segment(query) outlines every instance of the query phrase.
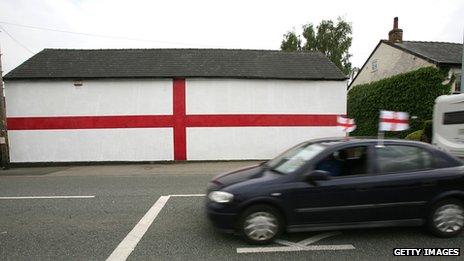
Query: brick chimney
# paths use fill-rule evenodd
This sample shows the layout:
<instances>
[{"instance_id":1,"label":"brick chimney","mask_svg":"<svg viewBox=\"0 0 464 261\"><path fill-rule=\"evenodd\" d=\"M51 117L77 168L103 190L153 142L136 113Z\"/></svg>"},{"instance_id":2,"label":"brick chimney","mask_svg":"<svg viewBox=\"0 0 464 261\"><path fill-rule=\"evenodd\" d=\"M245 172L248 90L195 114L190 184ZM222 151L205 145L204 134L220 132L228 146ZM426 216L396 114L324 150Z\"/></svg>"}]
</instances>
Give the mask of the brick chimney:
<instances>
[{"instance_id":1,"label":"brick chimney","mask_svg":"<svg viewBox=\"0 0 464 261\"><path fill-rule=\"evenodd\" d=\"M398 28L398 17L396 17L394 18L393 29L389 32L388 37L389 35L388 41L392 43L395 43L402 42L403 38L403 30Z\"/></svg>"}]
</instances>

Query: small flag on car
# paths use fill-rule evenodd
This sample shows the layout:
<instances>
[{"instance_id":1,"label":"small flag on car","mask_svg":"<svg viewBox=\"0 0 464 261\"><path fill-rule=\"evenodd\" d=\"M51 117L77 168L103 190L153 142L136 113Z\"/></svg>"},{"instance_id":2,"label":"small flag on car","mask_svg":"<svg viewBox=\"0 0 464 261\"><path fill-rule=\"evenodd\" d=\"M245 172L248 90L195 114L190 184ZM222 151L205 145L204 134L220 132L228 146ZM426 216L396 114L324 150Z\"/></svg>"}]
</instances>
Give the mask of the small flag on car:
<instances>
[{"instance_id":1,"label":"small flag on car","mask_svg":"<svg viewBox=\"0 0 464 261\"><path fill-rule=\"evenodd\" d=\"M380 113L379 131L401 131L409 129L409 114L406 112L387 111L381 110Z\"/></svg>"},{"instance_id":2,"label":"small flag on car","mask_svg":"<svg viewBox=\"0 0 464 261\"><path fill-rule=\"evenodd\" d=\"M356 129L355 120L342 116L337 116L337 126L343 131L348 133L353 131Z\"/></svg>"}]
</instances>

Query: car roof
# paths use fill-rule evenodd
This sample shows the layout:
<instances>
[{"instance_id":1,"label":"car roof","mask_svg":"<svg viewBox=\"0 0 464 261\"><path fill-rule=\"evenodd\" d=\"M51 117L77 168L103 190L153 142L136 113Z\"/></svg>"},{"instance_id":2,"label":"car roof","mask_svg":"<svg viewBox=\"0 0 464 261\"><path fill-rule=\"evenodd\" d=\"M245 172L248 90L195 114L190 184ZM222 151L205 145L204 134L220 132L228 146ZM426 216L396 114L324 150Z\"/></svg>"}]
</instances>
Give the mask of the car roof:
<instances>
[{"instance_id":1,"label":"car roof","mask_svg":"<svg viewBox=\"0 0 464 261\"><path fill-rule=\"evenodd\" d=\"M326 138L314 139L307 142L310 143L315 143L323 145L328 149L337 149L345 147L345 145L358 145L362 146L375 144L379 143L380 139L373 137L334 137L332 138ZM396 145L413 146L421 148L427 150L432 153L437 153L440 157L444 157L447 161L456 163L458 165L464 165L464 161L453 155L447 152L441 150L431 144L417 141L408 140L400 139L395 139L387 138L382 140L382 144L391 145Z\"/></svg>"},{"instance_id":2,"label":"car roof","mask_svg":"<svg viewBox=\"0 0 464 261\"><path fill-rule=\"evenodd\" d=\"M409 140L388 138L384 139L379 139L375 137L329 137L331 138L326 138L314 139L307 142L312 143L322 143L328 146L334 145L351 144L355 145L357 144L378 143L383 142L381 143L386 144L411 145L424 147L431 148L435 148L427 143Z\"/></svg>"}]
</instances>

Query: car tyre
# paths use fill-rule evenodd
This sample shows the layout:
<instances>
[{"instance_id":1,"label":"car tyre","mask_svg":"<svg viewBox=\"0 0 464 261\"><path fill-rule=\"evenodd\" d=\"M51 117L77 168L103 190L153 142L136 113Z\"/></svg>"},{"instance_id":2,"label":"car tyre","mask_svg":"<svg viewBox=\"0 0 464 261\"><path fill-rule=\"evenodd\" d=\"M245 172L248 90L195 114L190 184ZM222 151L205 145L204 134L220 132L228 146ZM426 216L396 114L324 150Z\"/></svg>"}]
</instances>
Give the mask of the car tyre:
<instances>
[{"instance_id":1,"label":"car tyre","mask_svg":"<svg viewBox=\"0 0 464 261\"><path fill-rule=\"evenodd\" d=\"M464 206L462 202L456 199L448 199L437 202L433 205L430 212L428 220L428 227L431 232L436 236L441 237L452 237L457 235L461 233L463 229L464 225Z\"/></svg>"},{"instance_id":2,"label":"car tyre","mask_svg":"<svg viewBox=\"0 0 464 261\"><path fill-rule=\"evenodd\" d=\"M240 219L239 226L239 231L246 241L252 244L257 244L262 245L271 243L278 235L282 233L283 222L281 221L283 220L278 210L271 206L267 205L253 205L245 210L242 214Z\"/></svg>"}]
</instances>

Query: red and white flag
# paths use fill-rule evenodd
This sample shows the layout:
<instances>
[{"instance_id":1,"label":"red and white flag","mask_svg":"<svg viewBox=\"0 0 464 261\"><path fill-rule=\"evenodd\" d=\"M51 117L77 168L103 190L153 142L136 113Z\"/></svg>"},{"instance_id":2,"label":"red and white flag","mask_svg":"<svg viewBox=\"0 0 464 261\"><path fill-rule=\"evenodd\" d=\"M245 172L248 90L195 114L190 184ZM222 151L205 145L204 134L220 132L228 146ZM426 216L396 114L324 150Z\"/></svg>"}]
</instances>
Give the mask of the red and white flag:
<instances>
[{"instance_id":1,"label":"red and white flag","mask_svg":"<svg viewBox=\"0 0 464 261\"><path fill-rule=\"evenodd\" d=\"M355 120L342 116L337 116L337 126L343 131L348 133L353 131L356 129Z\"/></svg>"},{"instance_id":2,"label":"red and white flag","mask_svg":"<svg viewBox=\"0 0 464 261\"><path fill-rule=\"evenodd\" d=\"M387 111L382 110L381 112L380 110L380 115L379 130L382 131L401 131L409 129L409 115L407 112L403 112Z\"/></svg>"}]
</instances>

